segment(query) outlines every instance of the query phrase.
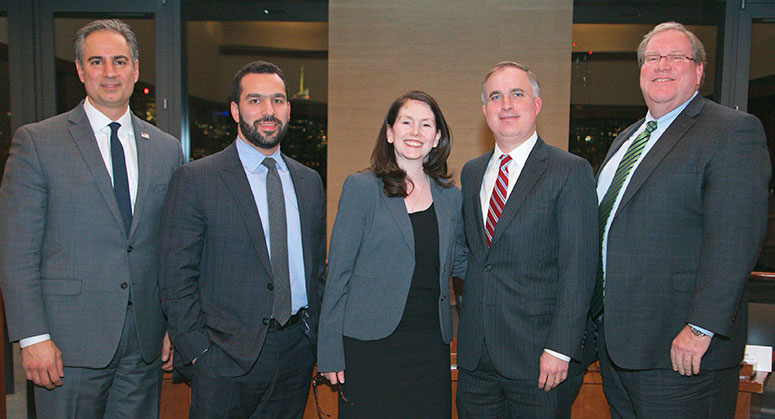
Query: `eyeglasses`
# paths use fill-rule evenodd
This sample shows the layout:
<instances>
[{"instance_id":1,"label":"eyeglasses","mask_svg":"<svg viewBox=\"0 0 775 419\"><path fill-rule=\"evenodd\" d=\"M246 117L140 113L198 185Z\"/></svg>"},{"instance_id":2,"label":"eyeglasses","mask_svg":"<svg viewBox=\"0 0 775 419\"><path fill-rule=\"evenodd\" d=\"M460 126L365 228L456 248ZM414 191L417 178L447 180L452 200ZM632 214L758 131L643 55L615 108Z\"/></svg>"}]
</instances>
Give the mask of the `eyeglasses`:
<instances>
[{"instance_id":1,"label":"eyeglasses","mask_svg":"<svg viewBox=\"0 0 775 419\"><path fill-rule=\"evenodd\" d=\"M679 54L661 55L653 54L644 56L644 65L657 65L663 57L669 64L679 64L684 63L690 61L695 61L694 58L685 55Z\"/></svg>"},{"instance_id":2,"label":"eyeglasses","mask_svg":"<svg viewBox=\"0 0 775 419\"><path fill-rule=\"evenodd\" d=\"M312 385L318 417L319 419L323 419L323 416L327 417L331 417L331 415L324 413L321 408L319 403L319 399L317 386L320 384L329 384L328 379L321 373L317 373L312 380ZM346 398L342 391L341 384L337 384L338 392L339 396L342 400L344 402L350 405L354 404Z\"/></svg>"}]
</instances>

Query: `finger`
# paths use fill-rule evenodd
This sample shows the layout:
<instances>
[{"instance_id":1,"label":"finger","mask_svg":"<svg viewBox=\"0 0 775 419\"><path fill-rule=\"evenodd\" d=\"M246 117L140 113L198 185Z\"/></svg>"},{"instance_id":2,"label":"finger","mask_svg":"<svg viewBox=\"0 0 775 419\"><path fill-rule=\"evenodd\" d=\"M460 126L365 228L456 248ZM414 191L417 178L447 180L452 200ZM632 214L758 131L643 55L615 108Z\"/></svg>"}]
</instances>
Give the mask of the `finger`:
<instances>
[{"instance_id":1,"label":"finger","mask_svg":"<svg viewBox=\"0 0 775 419\"><path fill-rule=\"evenodd\" d=\"M336 373L337 378L340 383L344 384L344 371L340 371Z\"/></svg>"},{"instance_id":2,"label":"finger","mask_svg":"<svg viewBox=\"0 0 775 419\"><path fill-rule=\"evenodd\" d=\"M64 375L63 364L61 357L61 353L57 353L56 362L56 364L57 372L60 378L65 376Z\"/></svg>"},{"instance_id":3,"label":"finger","mask_svg":"<svg viewBox=\"0 0 775 419\"><path fill-rule=\"evenodd\" d=\"M701 357L697 356L695 356L692 363L693 368L693 372L695 375L700 373Z\"/></svg>"},{"instance_id":4,"label":"finger","mask_svg":"<svg viewBox=\"0 0 775 419\"><path fill-rule=\"evenodd\" d=\"M34 375L37 375L37 381L33 381L37 384L50 390L54 388L54 386L51 381L47 370L43 369L44 370L36 370Z\"/></svg>"},{"instance_id":5,"label":"finger","mask_svg":"<svg viewBox=\"0 0 775 419\"><path fill-rule=\"evenodd\" d=\"M57 365L52 365L50 368L45 371L44 375L49 377L49 381L55 386L61 386L62 384L61 377Z\"/></svg>"},{"instance_id":6,"label":"finger","mask_svg":"<svg viewBox=\"0 0 775 419\"><path fill-rule=\"evenodd\" d=\"M548 380L548 375L545 371L541 371L538 381L538 388L541 389L545 389L546 384Z\"/></svg>"}]
</instances>

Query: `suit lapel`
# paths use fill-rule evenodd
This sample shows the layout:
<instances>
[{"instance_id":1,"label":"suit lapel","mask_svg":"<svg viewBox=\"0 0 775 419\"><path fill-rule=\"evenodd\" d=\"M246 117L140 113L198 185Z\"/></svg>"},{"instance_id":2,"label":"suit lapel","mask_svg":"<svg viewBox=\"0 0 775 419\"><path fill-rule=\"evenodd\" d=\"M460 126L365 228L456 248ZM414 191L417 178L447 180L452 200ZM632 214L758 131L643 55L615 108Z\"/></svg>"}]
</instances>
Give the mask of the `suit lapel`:
<instances>
[{"instance_id":1,"label":"suit lapel","mask_svg":"<svg viewBox=\"0 0 775 419\"><path fill-rule=\"evenodd\" d=\"M83 108L83 101L78 106L71 111L69 116L69 120L72 124L69 131L75 143L82 155L86 164L95 180L99 191L122 231L126 234L124 223L115 196L110 177L101 154L93 131L89 121Z\"/></svg>"},{"instance_id":2,"label":"suit lapel","mask_svg":"<svg viewBox=\"0 0 775 419\"><path fill-rule=\"evenodd\" d=\"M288 158L282 153L282 157L288 168L290 173L294 188L298 205L301 228L301 237L303 252L303 256L305 271L305 278L312 278L312 264L313 258L310 240L311 237L310 226L311 221L315 219L316 215L310 201L307 197L309 196L308 190L310 181L304 171L297 167L296 162Z\"/></svg>"},{"instance_id":3,"label":"suit lapel","mask_svg":"<svg viewBox=\"0 0 775 419\"><path fill-rule=\"evenodd\" d=\"M602 170L612 157L619 149L626 140L630 138L635 130L643 124L645 118L642 119L628 127L618 134L611 146L605 158L597 172L597 179Z\"/></svg>"},{"instance_id":4,"label":"suit lapel","mask_svg":"<svg viewBox=\"0 0 775 419\"><path fill-rule=\"evenodd\" d=\"M384 193L380 193L380 198L388 209L395 221L398 228L412 252L414 255L414 234L408 214L404 199L399 197L387 197ZM382 191L383 184L380 180L380 191Z\"/></svg>"},{"instance_id":5,"label":"suit lapel","mask_svg":"<svg viewBox=\"0 0 775 419\"><path fill-rule=\"evenodd\" d=\"M496 225L491 246L497 241L502 232L512 220L536 182L544 172L547 166L546 158L548 157L545 143L539 137L523 168L511 193L508 198L503 211Z\"/></svg>"},{"instance_id":6,"label":"suit lapel","mask_svg":"<svg viewBox=\"0 0 775 419\"><path fill-rule=\"evenodd\" d=\"M700 111L704 104L704 98L698 94L696 98L678 116L657 141L648 153L644 156L642 161L636 169L624 193L617 209L617 215L648 178L658 165L694 124L694 118Z\"/></svg>"},{"instance_id":7,"label":"suit lapel","mask_svg":"<svg viewBox=\"0 0 775 419\"><path fill-rule=\"evenodd\" d=\"M472 161L471 172L471 183L470 188L467 188L467 193L470 194L468 201L473 203L473 210L476 235L479 239L479 244L483 249L487 250L486 237L483 221L484 214L482 214L482 205L480 197L480 192L482 187L483 177L490 159L493 155L494 149Z\"/></svg>"},{"instance_id":8,"label":"suit lapel","mask_svg":"<svg viewBox=\"0 0 775 419\"><path fill-rule=\"evenodd\" d=\"M225 166L220 170L220 175L224 183L234 199L240 215L245 221L248 233L252 240L260 260L266 271L271 275L272 270L262 226L258 210L255 203L251 188L238 155L235 142L224 150Z\"/></svg>"},{"instance_id":9,"label":"suit lapel","mask_svg":"<svg viewBox=\"0 0 775 419\"><path fill-rule=\"evenodd\" d=\"M452 217L450 213L452 209L452 203L445 200L443 188L431 179L431 190L434 204L434 208L439 232L439 251L440 263L442 267L444 266L449 248L448 244L450 239L450 235L453 230L451 223Z\"/></svg>"},{"instance_id":10,"label":"suit lapel","mask_svg":"<svg viewBox=\"0 0 775 419\"><path fill-rule=\"evenodd\" d=\"M136 144L138 165L138 187L134 206L134 210L130 232L130 237L134 232L141 217L149 193L151 168L153 165L154 152L150 137L144 127L145 123L132 113L132 122L134 133L134 139Z\"/></svg>"}]
</instances>

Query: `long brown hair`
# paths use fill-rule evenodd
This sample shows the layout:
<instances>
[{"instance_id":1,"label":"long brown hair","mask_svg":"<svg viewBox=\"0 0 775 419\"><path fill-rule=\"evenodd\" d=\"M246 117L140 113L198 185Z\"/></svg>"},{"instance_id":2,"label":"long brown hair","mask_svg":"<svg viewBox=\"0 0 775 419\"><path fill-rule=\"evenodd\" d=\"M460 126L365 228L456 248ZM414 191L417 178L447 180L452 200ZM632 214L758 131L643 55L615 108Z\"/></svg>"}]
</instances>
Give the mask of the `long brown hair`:
<instances>
[{"instance_id":1,"label":"long brown hair","mask_svg":"<svg viewBox=\"0 0 775 419\"><path fill-rule=\"evenodd\" d=\"M371 168L375 175L383 180L384 186L383 192L390 197L404 197L408 195L406 184L406 172L399 167L396 160L394 146L387 141L387 128L393 126L400 110L408 100L414 100L422 102L428 105L434 114L436 127L440 134L438 145L432 149L423 164L424 172L442 187L451 187L454 183L447 169L447 159L450 153L451 145L451 132L437 102L429 94L419 91L410 91L394 101L388 111L376 140L375 146L371 156Z\"/></svg>"}]
</instances>

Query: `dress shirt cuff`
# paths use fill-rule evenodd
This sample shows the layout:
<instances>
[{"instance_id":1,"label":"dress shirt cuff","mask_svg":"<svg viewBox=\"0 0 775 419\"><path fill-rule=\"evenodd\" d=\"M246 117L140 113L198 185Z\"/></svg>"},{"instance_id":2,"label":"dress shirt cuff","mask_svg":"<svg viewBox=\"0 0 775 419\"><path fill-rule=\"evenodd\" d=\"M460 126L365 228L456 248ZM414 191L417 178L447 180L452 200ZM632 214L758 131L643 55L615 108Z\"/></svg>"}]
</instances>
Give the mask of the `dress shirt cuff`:
<instances>
[{"instance_id":1,"label":"dress shirt cuff","mask_svg":"<svg viewBox=\"0 0 775 419\"><path fill-rule=\"evenodd\" d=\"M706 335L710 337L713 337L715 333L708 330L693 324L689 323L688 324L689 326L694 328L702 332Z\"/></svg>"},{"instance_id":2,"label":"dress shirt cuff","mask_svg":"<svg viewBox=\"0 0 775 419\"><path fill-rule=\"evenodd\" d=\"M544 349L544 353L545 352L561 360L566 362L570 362L571 358L565 355L549 349Z\"/></svg>"},{"instance_id":3,"label":"dress shirt cuff","mask_svg":"<svg viewBox=\"0 0 775 419\"><path fill-rule=\"evenodd\" d=\"M24 348L28 346L48 340L50 340L50 334L42 334L26 338L20 339L19 342L20 348Z\"/></svg>"}]
</instances>

